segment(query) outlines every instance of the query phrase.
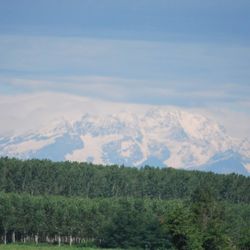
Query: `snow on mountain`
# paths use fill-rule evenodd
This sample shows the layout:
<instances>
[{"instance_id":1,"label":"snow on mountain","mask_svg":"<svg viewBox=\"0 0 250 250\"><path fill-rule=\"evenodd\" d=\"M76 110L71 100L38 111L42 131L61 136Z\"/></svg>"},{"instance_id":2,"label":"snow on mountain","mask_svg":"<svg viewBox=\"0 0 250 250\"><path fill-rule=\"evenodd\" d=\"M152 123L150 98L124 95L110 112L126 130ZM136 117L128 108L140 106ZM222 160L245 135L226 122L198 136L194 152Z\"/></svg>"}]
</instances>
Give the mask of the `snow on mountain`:
<instances>
[{"instance_id":1,"label":"snow on mountain","mask_svg":"<svg viewBox=\"0 0 250 250\"><path fill-rule=\"evenodd\" d=\"M250 142L246 137L244 140L239 142L238 149L240 154L244 155L245 157L250 158Z\"/></svg>"},{"instance_id":2,"label":"snow on mountain","mask_svg":"<svg viewBox=\"0 0 250 250\"><path fill-rule=\"evenodd\" d=\"M2 156L6 156L24 158L47 158L58 161L62 160L79 161L85 161L104 164L123 164L129 166L137 166L150 165L162 167L167 166L190 169L199 168L203 170L227 173L232 172L236 172L246 174L250 164L250 144L248 140L240 141L228 136L224 128L211 119L201 115L185 111L179 109L154 107L156 108L148 108L145 112L135 113L128 111L118 112L110 114L92 114L85 112L77 121L73 121L63 119L49 124L43 128L16 136L10 137L0 137L0 151Z\"/></svg>"}]
</instances>

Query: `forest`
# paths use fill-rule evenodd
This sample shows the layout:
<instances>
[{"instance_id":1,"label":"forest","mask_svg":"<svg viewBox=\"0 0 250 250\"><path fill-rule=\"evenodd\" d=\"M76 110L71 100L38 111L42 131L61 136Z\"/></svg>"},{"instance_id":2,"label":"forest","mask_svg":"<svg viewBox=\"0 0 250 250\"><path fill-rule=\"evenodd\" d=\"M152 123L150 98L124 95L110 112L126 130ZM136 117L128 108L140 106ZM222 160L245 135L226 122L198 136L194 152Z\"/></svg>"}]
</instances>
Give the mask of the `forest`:
<instances>
[{"instance_id":1,"label":"forest","mask_svg":"<svg viewBox=\"0 0 250 250\"><path fill-rule=\"evenodd\" d=\"M187 171L168 168L163 169L146 166L140 169L121 166L105 166L88 163L66 162L54 162L47 160L26 160L10 159L6 157L0 159L0 226L1 244L17 242L38 244L42 243L62 245L73 245L105 248L164 249L250 249L250 178L236 174L224 175L194 171Z\"/></svg>"}]
</instances>

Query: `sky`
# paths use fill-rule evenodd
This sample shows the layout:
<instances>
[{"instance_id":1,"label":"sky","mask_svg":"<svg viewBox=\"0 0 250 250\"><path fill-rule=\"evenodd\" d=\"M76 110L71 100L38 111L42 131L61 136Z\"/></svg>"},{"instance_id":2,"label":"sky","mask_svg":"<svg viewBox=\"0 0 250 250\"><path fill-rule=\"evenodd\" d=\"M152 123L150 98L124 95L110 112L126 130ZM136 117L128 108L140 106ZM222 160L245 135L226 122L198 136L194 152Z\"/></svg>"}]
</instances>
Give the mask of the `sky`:
<instances>
[{"instance_id":1,"label":"sky","mask_svg":"<svg viewBox=\"0 0 250 250\"><path fill-rule=\"evenodd\" d=\"M227 129L232 136L250 138L250 0L213 0L209 1L191 0L52 0L0 0L0 97L12 99L24 96L34 96L47 93L56 95L65 94L78 97L86 97L98 100L132 104L168 105L196 111L213 116ZM0 112L7 127L11 123L18 124L18 111L12 113L13 120L5 118L10 102L2 102Z\"/></svg>"}]
</instances>

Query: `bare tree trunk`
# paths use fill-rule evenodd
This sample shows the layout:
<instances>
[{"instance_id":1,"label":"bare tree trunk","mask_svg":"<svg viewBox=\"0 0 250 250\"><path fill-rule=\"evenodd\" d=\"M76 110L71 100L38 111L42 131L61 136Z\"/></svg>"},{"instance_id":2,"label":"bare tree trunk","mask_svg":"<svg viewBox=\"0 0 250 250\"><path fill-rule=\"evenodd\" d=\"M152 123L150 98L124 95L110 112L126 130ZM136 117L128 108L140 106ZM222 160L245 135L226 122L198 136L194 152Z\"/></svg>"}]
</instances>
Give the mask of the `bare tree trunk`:
<instances>
[{"instance_id":1,"label":"bare tree trunk","mask_svg":"<svg viewBox=\"0 0 250 250\"><path fill-rule=\"evenodd\" d=\"M50 243L50 240L47 234L46 236L46 243Z\"/></svg>"},{"instance_id":2,"label":"bare tree trunk","mask_svg":"<svg viewBox=\"0 0 250 250\"><path fill-rule=\"evenodd\" d=\"M38 234L36 234L35 237L35 242L37 246L38 243Z\"/></svg>"},{"instance_id":3,"label":"bare tree trunk","mask_svg":"<svg viewBox=\"0 0 250 250\"><path fill-rule=\"evenodd\" d=\"M70 235L69 243L71 247L72 245L72 240L73 242L72 235Z\"/></svg>"},{"instance_id":4,"label":"bare tree trunk","mask_svg":"<svg viewBox=\"0 0 250 250\"><path fill-rule=\"evenodd\" d=\"M61 235L59 233L58 240L58 246L61 246Z\"/></svg>"},{"instance_id":5,"label":"bare tree trunk","mask_svg":"<svg viewBox=\"0 0 250 250\"><path fill-rule=\"evenodd\" d=\"M15 231L13 231L12 234L12 243L15 243Z\"/></svg>"},{"instance_id":6,"label":"bare tree trunk","mask_svg":"<svg viewBox=\"0 0 250 250\"><path fill-rule=\"evenodd\" d=\"M7 232L8 231L4 230L4 243L6 246L7 242Z\"/></svg>"}]
</instances>

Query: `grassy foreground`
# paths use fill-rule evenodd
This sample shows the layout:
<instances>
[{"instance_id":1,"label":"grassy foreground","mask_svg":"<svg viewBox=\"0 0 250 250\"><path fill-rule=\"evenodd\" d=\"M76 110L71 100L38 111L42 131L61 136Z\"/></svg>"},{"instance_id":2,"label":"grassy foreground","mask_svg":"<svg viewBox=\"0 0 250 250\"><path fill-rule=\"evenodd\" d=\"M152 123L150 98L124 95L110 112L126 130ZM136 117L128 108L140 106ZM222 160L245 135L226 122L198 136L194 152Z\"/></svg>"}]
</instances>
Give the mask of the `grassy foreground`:
<instances>
[{"instance_id":1,"label":"grassy foreground","mask_svg":"<svg viewBox=\"0 0 250 250\"><path fill-rule=\"evenodd\" d=\"M43 244L38 245L34 245L14 244L8 244L6 245L0 244L0 250L81 250L79 249L87 250L97 250L97 248L81 247L71 246L73 247L67 246L61 246L61 247L50 245L51 246L45 245L41 245ZM104 250L109 250L107 249L101 249ZM120 250L118 249L117 249L115 250Z\"/></svg>"}]
</instances>

